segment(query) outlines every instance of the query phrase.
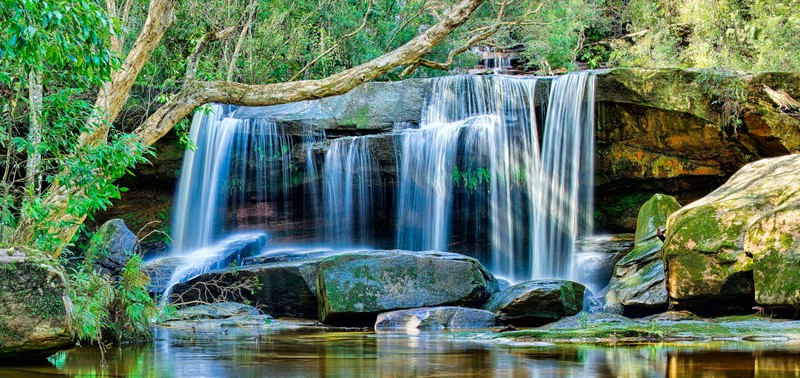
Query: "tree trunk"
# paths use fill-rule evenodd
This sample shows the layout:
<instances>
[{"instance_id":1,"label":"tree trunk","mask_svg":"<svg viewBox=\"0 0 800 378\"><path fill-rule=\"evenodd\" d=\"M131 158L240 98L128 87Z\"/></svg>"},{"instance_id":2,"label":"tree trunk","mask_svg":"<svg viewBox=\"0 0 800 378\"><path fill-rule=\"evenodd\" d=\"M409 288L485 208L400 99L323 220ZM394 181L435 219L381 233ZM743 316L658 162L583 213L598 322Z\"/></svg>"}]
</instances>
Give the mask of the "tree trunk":
<instances>
[{"instance_id":1,"label":"tree trunk","mask_svg":"<svg viewBox=\"0 0 800 378\"><path fill-rule=\"evenodd\" d=\"M451 32L464 23L485 0L461 0L446 16L416 37L400 47L368 62L322 79L260 85L252 85L230 82L217 82L187 81L181 90L147 119L134 133L138 142L150 146L172 129L176 123L190 114L195 108L206 103L215 102L247 106L266 106L320 98L343 94L366 82L388 73L395 68L416 63L435 46L446 38ZM54 186L44 201L54 207L50 219L63 226L51 231L66 246L87 215L69 214L67 205L70 198L83 195L83 189L79 187ZM107 119L112 122L121 108L135 77L132 72L120 80L120 75L126 75L124 68L121 74L116 76L98 100L98 104L105 104ZM154 3L167 3L162 5L171 5L170 20L174 15L175 0L153 0L145 27L137 42L138 46L141 40L148 41L153 49L157 43L155 33L145 36L149 22L153 16ZM35 220L23 219L15 234L16 241L27 243L31 241L37 224ZM98 143L105 140L107 127L81 136L82 143ZM127 66L140 70L150 53L134 55L133 50L128 56ZM162 22L163 29L157 38L161 38L167 26ZM138 60L132 62L132 55ZM100 102L104 98L109 100Z\"/></svg>"},{"instance_id":2,"label":"tree trunk","mask_svg":"<svg viewBox=\"0 0 800 378\"><path fill-rule=\"evenodd\" d=\"M29 100L30 112L28 136L28 140L31 146L28 154L26 168L26 185L31 195L34 196L41 192L41 177L40 168L41 154L39 150L42 140L42 105L43 97L42 76L41 72L32 71L29 72Z\"/></svg>"}]
</instances>

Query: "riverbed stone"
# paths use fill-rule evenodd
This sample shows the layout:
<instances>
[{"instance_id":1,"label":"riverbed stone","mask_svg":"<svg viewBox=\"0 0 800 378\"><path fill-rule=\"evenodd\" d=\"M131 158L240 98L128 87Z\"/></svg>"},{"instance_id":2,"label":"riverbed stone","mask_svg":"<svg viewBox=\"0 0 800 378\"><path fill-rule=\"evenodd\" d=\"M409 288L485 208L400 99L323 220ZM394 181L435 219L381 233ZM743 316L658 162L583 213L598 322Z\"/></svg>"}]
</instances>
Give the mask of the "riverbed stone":
<instances>
[{"instance_id":1,"label":"riverbed stone","mask_svg":"<svg viewBox=\"0 0 800 378\"><path fill-rule=\"evenodd\" d=\"M166 319L167 321L174 320L186 320L209 319L220 319L243 315L259 315L260 313L255 307L241 303L233 302L218 302L216 303L201 304L180 309Z\"/></svg>"},{"instance_id":2,"label":"riverbed stone","mask_svg":"<svg viewBox=\"0 0 800 378\"><path fill-rule=\"evenodd\" d=\"M663 261L661 257L661 250L663 243L658 236L659 232L665 233L667 217L682 207L674 197L657 193L641 207L637 219L637 227L634 239L634 248L616 264L613 277L606 298L606 302L617 302L626 307L647 308L655 308L666 307L668 302Z\"/></svg>"},{"instance_id":3,"label":"riverbed stone","mask_svg":"<svg viewBox=\"0 0 800 378\"><path fill-rule=\"evenodd\" d=\"M609 283L613 275L616 263L629 253L634 245L634 234L613 234L611 235L596 235L579 239L576 244L575 267L578 281L583 283L591 290L596 293L600 293Z\"/></svg>"},{"instance_id":4,"label":"riverbed stone","mask_svg":"<svg viewBox=\"0 0 800 378\"><path fill-rule=\"evenodd\" d=\"M722 186L704 198L681 209L669 218L667 238L664 248L669 294L678 304L716 301L745 305L754 300L759 304L775 306L797 306L800 300L800 216L800 154L761 160L744 167Z\"/></svg>"},{"instance_id":5,"label":"riverbed stone","mask_svg":"<svg viewBox=\"0 0 800 378\"><path fill-rule=\"evenodd\" d=\"M565 316L574 315L581 311L585 287L578 283L565 280L532 280L515 285L494 294L484 306L485 309L496 314L499 321L505 324L512 324L518 326L538 326L558 320Z\"/></svg>"},{"instance_id":6,"label":"riverbed stone","mask_svg":"<svg viewBox=\"0 0 800 378\"><path fill-rule=\"evenodd\" d=\"M418 330L469 329L479 329L493 327L496 323L496 316L491 312L479 309L450 306L400 310L379 314L374 327L376 331L405 331L414 332Z\"/></svg>"},{"instance_id":7,"label":"riverbed stone","mask_svg":"<svg viewBox=\"0 0 800 378\"><path fill-rule=\"evenodd\" d=\"M477 260L459 254L440 252L417 252L394 250L390 251L373 251L366 253L355 253L331 256L320 264L317 288L319 320L331 324L360 323L373 324L378 313L401 309L450 305L461 306L481 306L497 289L497 280Z\"/></svg>"},{"instance_id":8,"label":"riverbed stone","mask_svg":"<svg viewBox=\"0 0 800 378\"><path fill-rule=\"evenodd\" d=\"M20 247L0 247L0 363L18 360L43 359L60 350L69 349L74 343L74 333L68 319L71 315L72 303L68 296L66 275L64 271L57 261L38 251Z\"/></svg>"}]
</instances>

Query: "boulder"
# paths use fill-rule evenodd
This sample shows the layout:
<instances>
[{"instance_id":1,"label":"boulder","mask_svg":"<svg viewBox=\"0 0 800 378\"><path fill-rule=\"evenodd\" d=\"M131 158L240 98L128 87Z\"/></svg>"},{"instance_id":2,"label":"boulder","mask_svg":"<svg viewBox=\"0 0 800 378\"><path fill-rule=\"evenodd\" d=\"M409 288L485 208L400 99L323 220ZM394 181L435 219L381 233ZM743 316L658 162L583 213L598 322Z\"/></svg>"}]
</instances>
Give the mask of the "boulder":
<instances>
[{"instance_id":1,"label":"boulder","mask_svg":"<svg viewBox=\"0 0 800 378\"><path fill-rule=\"evenodd\" d=\"M565 316L574 315L581 311L585 287L579 283L563 280L533 280L514 285L493 295L483 308L496 314L500 322L517 326L538 326L556 321Z\"/></svg>"},{"instance_id":2,"label":"boulder","mask_svg":"<svg viewBox=\"0 0 800 378\"><path fill-rule=\"evenodd\" d=\"M95 270L102 274L108 274L113 277L119 276L122 270L125 266L131 254L138 252L138 239L126 226L122 219L112 219L103 224L91 239L87 249L87 253L93 253L97 258L94 265Z\"/></svg>"},{"instance_id":3,"label":"boulder","mask_svg":"<svg viewBox=\"0 0 800 378\"><path fill-rule=\"evenodd\" d=\"M169 255L151 260L144 264L143 269L150 279L147 288L148 292L155 294L163 294L171 285L185 281L200 274L214 270L224 270L228 268L241 266L246 259L260 253L267 240L267 235L262 232L250 232L232 235L209 247L189 253Z\"/></svg>"},{"instance_id":4,"label":"boulder","mask_svg":"<svg viewBox=\"0 0 800 378\"><path fill-rule=\"evenodd\" d=\"M673 196L656 194L642 206L638 214L636 231L634 239L634 248L616 264L613 277L610 283L609 291L606 297L606 302L617 302L626 307L653 308L666 307L668 302L663 261L660 252L663 244L657 232L665 232L667 217L682 207Z\"/></svg>"},{"instance_id":5,"label":"boulder","mask_svg":"<svg viewBox=\"0 0 800 378\"><path fill-rule=\"evenodd\" d=\"M326 258L320 265L317 288L319 306L318 311L320 320L327 323L373 324L378 313L401 309L450 305L463 306L481 306L497 289L497 280L476 260L459 254L439 252L417 252L394 250L349 253Z\"/></svg>"},{"instance_id":6,"label":"boulder","mask_svg":"<svg viewBox=\"0 0 800 378\"><path fill-rule=\"evenodd\" d=\"M0 247L0 363L19 360L44 359L57 351L71 348L74 343L74 334L69 321L72 309L72 304L67 291L67 282L63 269L55 260L37 251L16 247Z\"/></svg>"},{"instance_id":7,"label":"boulder","mask_svg":"<svg viewBox=\"0 0 800 378\"><path fill-rule=\"evenodd\" d=\"M744 167L722 186L707 196L681 209L669 217L667 237L664 248L669 296L679 304L697 302L721 301L730 304L746 305L754 300L760 304L775 306L796 306L800 301L800 194L800 154L761 160Z\"/></svg>"},{"instance_id":8,"label":"boulder","mask_svg":"<svg viewBox=\"0 0 800 378\"><path fill-rule=\"evenodd\" d=\"M406 310L400 310L379 314L374 327L376 331L403 331L414 332L418 330L469 329L479 329L493 327L496 323L496 318L494 314L485 310L470 308L446 306L442 307L422 308Z\"/></svg>"},{"instance_id":9,"label":"boulder","mask_svg":"<svg viewBox=\"0 0 800 378\"><path fill-rule=\"evenodd\" d=\"M317 318L317 280L318 268L324 257L314 257L303 260L268 262L231 269L219 269L204 273L185 282L177 284L172 288L172 299L179 297L184 301L193 300L212 302L222 299L229 300L246 300L267 314L275 317L282 316L305 318ZM222 293L218 287L231 287L256 279L259 286L251 291L232 292ZM200 292L192 289L198 285L208 284L213 283L209 288Z\"/></svg>"}]
</instances>

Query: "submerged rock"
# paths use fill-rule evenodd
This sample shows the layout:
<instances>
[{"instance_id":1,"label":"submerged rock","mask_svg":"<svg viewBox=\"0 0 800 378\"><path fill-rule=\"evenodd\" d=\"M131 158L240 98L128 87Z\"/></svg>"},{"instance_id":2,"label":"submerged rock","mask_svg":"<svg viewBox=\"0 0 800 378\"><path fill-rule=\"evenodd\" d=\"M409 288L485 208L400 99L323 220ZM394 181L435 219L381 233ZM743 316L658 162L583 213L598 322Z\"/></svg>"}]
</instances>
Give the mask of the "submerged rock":
<instances>
[{"instance_id":1,"label":"submerged rock","mask_svg":"<svg viewBox=\"0 0 800 378\"><path fill-rule=\"evenodd\" d=\"M666 307L668 302L663 261L661 257L661 248L663 244L661 238L666 227L667 217L682 207L674 197L660 194L656 194L642 206L639 212L633 250L617 263L614 272L606 299L608 303L618 302L627 307L652 308Z\"/></svg>"},{"instance_id":2,"label":"submerged rock","mask_svg":"<svg viewBox=\"0 0 800 378\"><path fill-rule=\"evenodd\" d=\"M497 288L497 280L476 260L459 254L439 252L415 252L394 250L343 254L326 258L320 266L317 289L319 305L319 320L328 323L344 323L373 322L377 313L400 309L449 305L470 306L481 306Z\"/></svg>"},{"instance_id":3,"label":"submerged rock","mask_svg":"<svg viewBox=\"0 0 800 378\"><path fill-rule=\"evenodd\" d=\"M725 184L707 196L685 207L670 217L664 252L667 268L669 295L679 303L718 301L747 306L753 299L761 305L796 306L800 301L800 202L800 154L762 160L745 166Z\"/></svg>"},{"instance_id":4,"label":"submerged rock","mask_svg":"<svg viewBox=\"0 0 800 378\"><path fill-rule=\"evenodd\" d=\"M496 323L496 318L493 313L485 310L470 308L446 306L442 307L422 308L395 311L379 314L374 327L376 331L408 331L413 332L419 329L428 330L457 329L477 329L493 327Z\"/></svg>"},{"instance_id":5,"label":"submerged rock","mask_svg":"<svg viewBox=\"0 0 800 378\"><path fill-rule=\"evenodd\" d=\"M74 334L69 321L72 309L72 304L67 291L67 283L63 269L56 261L40 252L17 247L0 247L0 361L43 359L60 350L69 349L74 343Z\"/></svg>"},{"instance_id":6,"label":"submerged rock","mask_svg":"<svg viewBox=\"0 0 800 378\"><path fill-rule=\"evenodd\" d=\"M519 326L538 326L552 322L567 316L574 315L581 311L585 287L579 283L563 280L535 280L521 283L510 287L493 295L483 308L497 314L498 320L505 324L513 324Z\"/></svg>"},{"instance_id":7,"label":"submerged rock","mask_svg":"<svg viewBox=\"0 0 800 378\"><path fill-rule=\"evenodd\" d=\"M240 303L232 302L220 302L216 303L202 304L183 308L178 310L166 320L168 321L175 320L219 319L243 315L259 315L260 313L257 309L252 306Z\"/></svg>"},{"instance_id":8,"label":"submerged rock","mask_svg":"<svg viewBox=\"0 0 800 378\"><path fill-rule=\"evenodd\" d=\"M95 270L102 274L108 274L114 277L120 275L128 260L131 254L138 252L138 239L126 226L125 222L121 219L112 219L103 224L91 240L88 246L87 250L99 257L96 261L94 266Z\"/></svg>"}]
</instances>

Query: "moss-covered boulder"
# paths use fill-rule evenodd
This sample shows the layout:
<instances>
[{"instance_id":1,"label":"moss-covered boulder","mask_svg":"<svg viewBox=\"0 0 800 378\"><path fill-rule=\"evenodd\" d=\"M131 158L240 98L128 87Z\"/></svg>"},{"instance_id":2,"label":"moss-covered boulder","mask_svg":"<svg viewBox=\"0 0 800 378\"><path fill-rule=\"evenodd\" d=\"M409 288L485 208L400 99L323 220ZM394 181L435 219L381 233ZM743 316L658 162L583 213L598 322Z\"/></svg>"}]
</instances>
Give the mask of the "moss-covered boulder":
<instances>
[{"instance_id":1,"label":"moss-covered boulder","mask_svg":"<svg viewBox=\"0 0 800 378\"><path fill-rule=\"evenodd\" d=\"M373 324L378 313L401 309L450 305L459 306L480 306L488 300L491 294L497 291L498 282L477 260L458 254L438 252L415 252L394 250L390 251L372 251L343 254L327 258L320 264L317 288L319 306L318 311L320 320L327 323L340 324Z\"/></svg>"},{"instance_id":2,"label":"moss-covered boulder","mask_svg":"<svg viewBox=\"0 0 800 378\"><path fill-rule=\"evenodd\" d=\"M563 280L535 280L523 282L505 289L493 295L483 308L496 314L499 321L505 324L511 324L519 326L538 326L556 321L566 316L574 315L581 311L585 289L583 285L575 282Z\"/></svg>"},{"instance_id":3,"label":"moss-covered boulder","mask_svg":"<svg viewBox=\"0 0 800 378\"><path fill-rule=\"evenodd\" d=\"M379 314L374 327L376 331L398 331L415 332L419 330L468 329L479 329L493 327L496 323L496 316L491 312L479 309L450 306L424 308L405 310L400 310Z\"/></svg>"},{"instance_id":4,"label":"moss-covered boulder","mask_svg":"<svg viewBox=\"0 0 800 378\"><path fill-rule=\"evenodd\" d=\"M767 305L797 305L800 301L800 251L798 239L800 233L800 154L762 160L745 166L725 184L704 198L688 205L672 215L668 222L667 239L664 247L669 295L679 303L684 302L734 299L737 304L743 298Z\"/></svg>"},{"instance_id":5,"label":"moss-covered boulder","mask_svg":"<svg viewBox=\"0 0 800 378\"><path fill-rule=\"evenodd\" d=\"M634 245L634 248L616 264L613 277L610 283L609 291L606 296L606 302L617 302L627 307L657 308L666 306L668 302L663 261L660 252L663 243L659 237L659 232L663 233L666 228L667 217L682 207L673 196L656 194L639 209Z\"/></svg>"},{"instance_id":6,"label":"moss-covered boulder","mask_svg":"<svg viewBox=\"0 0 800 378\"><path fill-rule=\"evenodd\" d=\"M74 343L74 336L69 319L71 315L72 305L67 293L67 283L63 269L57 262L37 251L16 247L0 247L0 362L37 359L43 359L60 350L71 348Z\"/></svg>"}]
</instances>

